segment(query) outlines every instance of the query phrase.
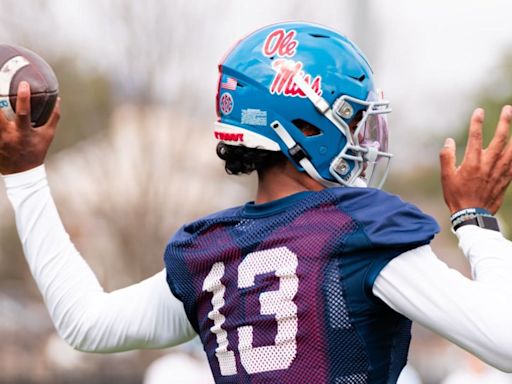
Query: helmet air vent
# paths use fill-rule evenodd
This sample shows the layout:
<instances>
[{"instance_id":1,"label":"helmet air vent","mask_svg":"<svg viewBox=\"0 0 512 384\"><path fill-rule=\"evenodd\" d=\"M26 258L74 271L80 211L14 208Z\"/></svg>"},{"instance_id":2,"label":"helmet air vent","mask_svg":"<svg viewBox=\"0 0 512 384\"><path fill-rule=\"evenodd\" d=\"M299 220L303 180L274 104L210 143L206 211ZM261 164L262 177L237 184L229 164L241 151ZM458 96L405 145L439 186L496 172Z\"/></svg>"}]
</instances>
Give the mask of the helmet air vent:
<instances>
[{"instance_id":1,"label":"helmet air vent","mask_svg":"<svg viewBox=\"0 0 512 384\"><path fill-rule=\"evenodd\" d=\"M363 82L364 81L366 77L365 74L362 74L362 75L358 77L354 76L348 76L351 78L360 82Z\"/></svg>"},{"instance_id":2,"label":"helmet air vent","mask_svg":"<svg viewBox=\"0 0 512 384\"><path fill-rule=\"evenodd\" d=\"M304 120L300 119L296 119L291 122L306 136L309 137L318 136L322 134L322 131L317 127L311 124Z\"/></svg>"},{"instance_id":3,"label":"helmet air vent","mask_svg":"<svg viewBox=\"0 0 512 384\"><path fill-rule=\"evenodd\" d=\"M315 38L330 38L330 36L319 34L314 33L310 33L309 35Z\"/></svg>"}]
</instances>

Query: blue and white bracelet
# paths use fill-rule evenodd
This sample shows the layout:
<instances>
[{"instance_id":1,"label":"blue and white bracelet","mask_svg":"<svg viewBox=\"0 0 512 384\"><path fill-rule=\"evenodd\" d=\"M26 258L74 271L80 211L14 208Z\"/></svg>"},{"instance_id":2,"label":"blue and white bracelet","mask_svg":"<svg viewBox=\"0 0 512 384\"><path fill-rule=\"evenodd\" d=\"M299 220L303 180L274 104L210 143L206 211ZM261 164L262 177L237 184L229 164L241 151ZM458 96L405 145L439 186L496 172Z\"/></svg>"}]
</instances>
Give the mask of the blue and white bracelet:
<instances>
[{"instance_id":1,"label":"blue and white bracelet","mask_svg":"<svg viewBox=\"0 0 512 384\"><path fill-rule=\"evenodd\" d=\"M482 228L488 229L500 232L499 224L496 218L488 210L481 208L467 208L458 211L452 214L451 217L452 230L455 231L462 226L467 225L474 225L478 226Z\"/></svg>"}]
</instances>

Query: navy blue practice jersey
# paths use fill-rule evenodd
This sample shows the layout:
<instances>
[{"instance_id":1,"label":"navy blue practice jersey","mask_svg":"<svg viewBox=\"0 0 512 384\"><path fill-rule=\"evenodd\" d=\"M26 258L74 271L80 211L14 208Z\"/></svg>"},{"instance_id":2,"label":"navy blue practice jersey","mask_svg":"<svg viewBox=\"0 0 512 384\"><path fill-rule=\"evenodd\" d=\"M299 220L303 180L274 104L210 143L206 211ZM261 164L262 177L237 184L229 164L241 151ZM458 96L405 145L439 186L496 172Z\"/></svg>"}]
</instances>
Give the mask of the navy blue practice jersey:
<instances>
[{"instance_id":1,"label":"navy blue practice jersey","mask_svg":"<svg viewBox=\"0 0 512 384\"><path fill-rule=\"evenodd\" d=\"M436 222L415 207L402 201L397 197L375 189L349 188L331 188L318 192L303 192L272 202L258 205L251 203L214 214L184 226L171 240L166 249L165 256L168 283L174 295L183 302L188 318L202 340L216 383L279 383L284 384L317 383L348 384L371 383L394 383L406 362L410 338L410 321L392 310L372 294L372 286L381 269L391 260L406 251L428 243L439 229Z\"/></svg>"}]
</instances>

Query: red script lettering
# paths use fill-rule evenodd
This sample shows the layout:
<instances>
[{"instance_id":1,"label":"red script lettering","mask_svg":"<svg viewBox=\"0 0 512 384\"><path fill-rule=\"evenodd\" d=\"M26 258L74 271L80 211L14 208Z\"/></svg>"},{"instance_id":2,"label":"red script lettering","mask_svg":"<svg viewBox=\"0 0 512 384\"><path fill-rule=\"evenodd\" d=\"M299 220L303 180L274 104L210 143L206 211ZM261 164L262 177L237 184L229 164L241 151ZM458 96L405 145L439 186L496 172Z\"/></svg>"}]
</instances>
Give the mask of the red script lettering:
<instances>
[{"instance_id":1,"label":"red script lettering","mask_svg":"<svg viewBox=\"0 0 512 384\"><path fill-rule=\"evenodd\" d=\"M292 60L277 60L273 63L273 67L276 72L274 79L270 87L270 93L278 95L306 97L305 93L298 87L294 80L294 76L298 74L303 77L306 83L310 84L315 93L322 95L321 84L321 77L317 76L312 80L311 75L307 74L302 70L303 64L302 62L296 62Z\"/></svg>"},{"instance_id":2,"label":"red script lettering","mask_svg":"<svg viewBox=\"0 0 512 384\"><path fill-rule=\"evenodd\" d=\"M277 29L268 35L264 43L263 48L263 54L268 57L274 56L276 55L280 57L293 57L296 53L296 49L298 45L298 41L294 39L296 35L296 30L291 30L287 32L283 29Z\"/></svg>"}]
</instances>

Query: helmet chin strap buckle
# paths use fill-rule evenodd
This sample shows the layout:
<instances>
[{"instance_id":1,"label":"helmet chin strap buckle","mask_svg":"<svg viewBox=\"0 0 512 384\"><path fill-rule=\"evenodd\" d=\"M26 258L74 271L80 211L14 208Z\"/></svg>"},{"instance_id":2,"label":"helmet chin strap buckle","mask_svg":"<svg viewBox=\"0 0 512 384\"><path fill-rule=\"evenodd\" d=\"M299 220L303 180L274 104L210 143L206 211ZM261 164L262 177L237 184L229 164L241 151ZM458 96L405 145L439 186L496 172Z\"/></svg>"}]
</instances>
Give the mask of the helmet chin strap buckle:
<instances>
[{"instance_id":1,"label":"helmet chin strap buckle","mask_svg":"<svg viewBox=\"0 0 512 384\"><path fill-rule=\"evenodd\" d=\"M272 122L271 126L277 134L285 144L288 149L288 152L291 158L299 165L303 159L310 159L310 157L303 147L294 140L288 132L282 125L279 121L275 120L277 121Z\"/></svg>"},{"instance_id":2,"label":"helmet chin strap buckle","mask_svg":"<svg viewBox=\"0 0 512 384\"><path fill-rule=\"evenodd\" d=\"M310 157L306 151L298 144L296 144L296 145L289 149L288 151L293 160L299 163L305 158L310 159Z\"/></svg>"}]
</instances>

